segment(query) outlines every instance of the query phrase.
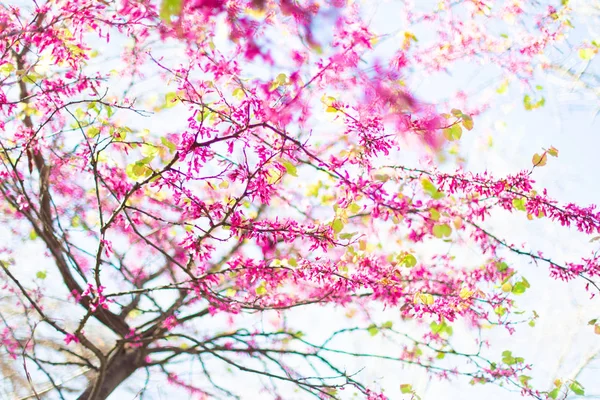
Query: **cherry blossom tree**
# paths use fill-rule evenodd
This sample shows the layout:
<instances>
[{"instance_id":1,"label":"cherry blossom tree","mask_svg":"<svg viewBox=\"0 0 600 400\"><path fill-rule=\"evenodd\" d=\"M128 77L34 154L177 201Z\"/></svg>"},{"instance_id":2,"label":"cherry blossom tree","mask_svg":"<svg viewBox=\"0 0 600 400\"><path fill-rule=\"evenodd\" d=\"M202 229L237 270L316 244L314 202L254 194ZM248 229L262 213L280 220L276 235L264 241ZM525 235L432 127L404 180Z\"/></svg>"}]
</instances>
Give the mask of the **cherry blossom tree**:
<instances>
[{"instance_id":1,"label":"cherry blossom tree","mask_svg":"<svg viewBox=\"0 0 600 400\"><path fill-rule=\"evenodd\" d=\"M10 380L8 391L21 398L106 399L136 374L158 380L195 398L256 398L231 378L259 381L260 398L386 398L386 391L347 367L349 360L367 358L423 367L433 377L503 385L535 398L562 398L585 391L576 380L557 381L552 388L534 386L527 372L536 366L507 349L499 360L486 356L485 326L512 331L535 321L538 315L517 310L518 298L531 287L519 264L535 263L554 278L595 296L599 290L600 256L592 252L564 262L546 255L549 249L535 249L497 234L485 223L491 216L511 213L596 237L600 232L600 214L594 206L562 202L534 181L537 169L558 161L559 150L550 144L522 162L521 171L503 176L469 170L458 147L465 135L478 135L477 121L495 102L458 90L446 102L430 103L414 93L414 76L446 71L463 62L494 66L503 78L498 94L514 83L525 89L520 105L531 112L546 103L535 74L556 73L598 95L591 77L574 71L552 54L566 46L588 65L595 60L600 44L586 39L569 42L574 16L569 1L537 2L476 0L442 1L436 4L402 1L394 16L398 31L381 33L370 21L363 4L355 1L261 0L22 0L0 4L0 186L3 228L1 251L2 306L1 313L2 374ZM340 325L298 324L291 316L323 311L346 316ZM377 335L395 344L386 354L352 349L352 337L367 342ZM460 322L471 328L473 351L464 352L454 346L454 325ZM402 394L419 398L410 384L399 382ZM393 322L377 318L383 308L395 314ZM27 266L18 261L26 254L38 253ZM329 330L323 339L310 336L313 330ZM132 389L143 397L146 385Z\"/></svg>"}]
</instances>

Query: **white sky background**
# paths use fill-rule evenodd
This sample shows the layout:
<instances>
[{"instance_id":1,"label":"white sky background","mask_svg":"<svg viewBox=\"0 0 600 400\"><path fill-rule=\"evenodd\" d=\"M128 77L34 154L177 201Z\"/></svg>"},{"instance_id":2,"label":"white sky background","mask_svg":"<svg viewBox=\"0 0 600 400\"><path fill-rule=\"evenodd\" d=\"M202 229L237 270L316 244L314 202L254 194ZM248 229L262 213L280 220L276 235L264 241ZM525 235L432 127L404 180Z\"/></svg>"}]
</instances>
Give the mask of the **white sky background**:
<instances>
[{"instance_id":1,"label":"white sky background","mask_svg":"<svg viewBox=\"0 0 600 400\"><path fill-rule=\"evenodd\" d=\"M546 79L539 74L536 82L544 86L545 108L525 112L519 100L525 93L517 83L512 83L505 97L506 104L517 98L516 107L498 107L475 118L475 130L463 133L461 152L467 160L466 169L473 171L489 170L497 176L530 168L533 154L553 145L560 153L558 159L550 158L546 166L533 172L539 188L547 187L551 196L564 202L570 201L583 205L600 203L597 171L600 147L600 122L594 115L600 107L597 98L584 98L571 94L570 89L556 79ZM506 349L534 364L532 386L549 389L554 378L574 378L579 371L578 381L585 387L587 398L600 397L600 359L591 362L580 372L584 361L600 350L600 338L586 322L600 316L600 303L598 299L590 300L580 280L567 284L549 278L546 266L535 267L525 258L511 257L512 261L531 283L531 289L517 299L519 306L529 314L533 308L540 316L535 327L520 325L514 335L508 335L504 328L495 328L491 333L492 348L487 351L489 358L501 359L500 354ZM470 386L466 377L449 381L428 380L426 372L418 368L375 360L348 364L348 372L366 366L363 375L374 388L382 385L390 399L401 399L399 384L411 383L422 399L466 399L509 400L521 398L519 394L489 384ZM594 247L586 236L543 220L528 221L523 214L496 214L487 226L493 227L496 234L515 243L528 242L527 249L543 250L546 255L561 261L576 260L581 256L587 256ZM495 90L503 79L492 67L462 66L452 71L452 76L442 74L410 87L420 98L433 102L443 99L457 88L485 98L489 92L497 97ZM294 310L288 317L314 337L325 336L339 327L336 321L344 321L343 311L333 312L329 309L311 307ZM372 29L377 33L386 33L400 29L393 11L400 5L396 1L363 1L366 11L373 14ZM373 338L367 335L353 337L338 346L388 355L391 349L379 335ZM151 377L147 397L153 399L188 399L187 394L168 385L161 374L155 379ZM135 376L111 395L110 400L133 399L145 380L143 371ZM263 398L256 390L256 378L250 375L237 375L232 385L232 375L223 378L237 389L247 387L245 398L250 400ZM31 251L17 256L17 263L38 269L41 258ZM454 336L457 349L471 345L472 334L464 334L464 344L460 342L460 327L457 323ZM386 310L375 318L380 322L398 319L398 311ZM151 122L156 127L166 127L174 121L160 121L160 116ZM572 0L573 7L583 7L587 2ZM260 323L267 325L273 314L268 314ZM493 136L493 147L488 146L488 136ZM289 398L303 398L291 392ZM572 55L569 62L577 61L577 55ZM225 40L227 33L223 30L221 40Z\"/></svg>"}]
</instances>

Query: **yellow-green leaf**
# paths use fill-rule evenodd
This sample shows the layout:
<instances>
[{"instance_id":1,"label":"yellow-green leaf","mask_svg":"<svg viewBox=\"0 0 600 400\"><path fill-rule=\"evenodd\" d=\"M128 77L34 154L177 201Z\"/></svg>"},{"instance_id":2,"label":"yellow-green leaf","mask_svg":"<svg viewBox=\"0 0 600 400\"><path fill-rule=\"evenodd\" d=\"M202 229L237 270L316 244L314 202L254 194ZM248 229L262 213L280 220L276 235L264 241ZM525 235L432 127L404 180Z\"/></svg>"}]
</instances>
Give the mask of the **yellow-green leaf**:
<instances>
[{"instance_id":1,"label":"yellow-green leaf","mask_svg":"<svg viewBox=\"0 0 600 400\"><path fill-rule=\"evenodd\" d=\"M525 205L526 203L526 199L522 198L516 198L512 200L513 207L521 211L526 211Z\"/></svg>"},{"instance_id":2,"label":"yellow-green leaf","mask_svg":"<svg viewBox=\"0 0 600 400\"><path fill-rule=\"evenodd\" d=\"M474 123L472 117L465 115L463 115L463 119L462 123L465 129L469 130L469 131L473 129L474 125Z\"/></svg>"},{"instance_id":3,"label":"yellow-green leaf","mask_svg":"<svg viewBox=\"0 0 600 400\"><path fill-rule=\"evenodd\" d=\"M161 137L161 141L163 145L167 147L170 151L172 153L174 153L175 152L177 148L176 145L165 137Z\"/></svg>"},{"instance_id":4,"label":"yellow-green leaf","mask_svg":"<svg viewBox=\"0 0 600 400\"><path fill-rule=\"evenodd\" d=\"M583 396L585 394L584 389L579 382L575 381L573 381L569 387L569 389L579 396Z\"/></svg>"},{"instance_id":5,"label":"yellow-green leaf","mask_svg":"<svg viewBox=\"0 0 600 400\"><path fill-rule=\"evenodd\" d=\"M232 95L236 98L240 100L243 99L244 95L244 91L240 88L236 88L233 92Z\"/></svg>"},{"instance_id":6,"label":"yellow-green leaf","mask_svg":"<svg viewBox=\"0 0 600 400\"><path fill-rule=\"evenodd\" d=\"M297 168L295 165L288 161L282 161L282 164L285 168L287 172L288 173L293 176L295 177L299 176L297 174Z\"/></svg>"},{"instance_id":7,"label":"yellow-green leaf","mask_svg":"<svg viewBox=\"0 0 600 400\"><path fill-rule=\"evenodd\" d=\"M435 237L439 238L448 237L450 236L452 232L452 228L447 224L442 224L440 225L435 225L433 228L433 233Z\"/></svg>"},{"instance_id":8,"label":"yellow-green leaf","mask_svg":"<svg viewBox=\"0 0 600 400\"><path fill-rule=\"evenodd\" d=\"M413 267L417 264L417 260L415 256L411 254L405 254L403 258L402 259L401 264L408 268L412 268Z\"/></svg>"},{"instance_id":9,"label":"yellow-green leaf","mask_svg":"<svg viewBox=\"0 0 600 400\"><path fill-rule=\"evenodd\" d=\"M578 53L579 57L583 60L591 60L594 56L596 54L597 50L590 48L582 48L584 49L580 49Z\"/></svg>"},{"instance_id":10,"label":"yellow-green leaf","mask_svg":"<svg viewBox=\"0 0 600 400\"><path fill-rule=\"evenodd\" d=\"M456 124L455 124L443 130L444 137L448 140L451 141L459 140L462 136L462 129L460 125Z\"/></svg>"},{"instance_id":11,"label":"yellow-green leaf","mask_svg":"<svg viewBox=\"0 0 600 400\"><path fill-rule=\"evenodd\" d=\"M331 226L334 232L337 233L341 232L342 231L344 226L343 222L339 219L335 218L331 225Z\"/></svg>"},{"instance_id":12,"label":"yellow-green leaf","mask_svg":"<svg viewBox=\"0 0 600 400\"><path fill-rule=\"evenodd\" d=\"M172 23L171 22L171 17L178 15L181 11L183 4L182 0L163 0L160 8L159 15L162 20L168 24Z\"/></svg>"},{"instance_id":13,"label":"yellow-green leaf","mask_svg":"<svg viewBox=\"0 0 600 400\"><path fill-rule=\"evenodd\" d=\"M170 92L165 94L165 108L169 108L173 107L179 102L179 98L176 92Z\"/></svg>"},{"instance_id":14,"label":"yellow-green leaf","mask_svg":"<svg viewBox=\"0 0 600 400\"><path fill-rule=\"evenodd\" d=\"M547 153L554 157L558 157L558 150L552 146L547 150Z\"/></svg>"},{"instance_id":15,"label":"yellow-green leaf","mask_svg":"<svg viewBox=\"0 0 600 400\"><path fill-rule=\"evenodd\" d=\"M509 81L507 80L505 80L496 90L497 93L500 94L504 94L507 90L509 85Z\"/></svg>"},{"instance_id":16,"label":"yellow-green leaf","mask_svg":"<svg viewBox=\"0 0 600 400\"><path fill-rule=\"evenodd\" d=\"M255 291L257 295L263 295L267 294L267 290L265 286L264 281L262 284L257 287L256 287Z\"/></svg>"},{"instance_id":17,"label":"yellow-green leaf","mask_svg":"<svg viewBox=\"0 0 600 400\"><path fill-rule=\"evenodd\" d=\"M141 145L140 153L146 158L154 158L158 152L158 150L155 146L148 144L145 143Z\"/></svg>"}]
</instances>

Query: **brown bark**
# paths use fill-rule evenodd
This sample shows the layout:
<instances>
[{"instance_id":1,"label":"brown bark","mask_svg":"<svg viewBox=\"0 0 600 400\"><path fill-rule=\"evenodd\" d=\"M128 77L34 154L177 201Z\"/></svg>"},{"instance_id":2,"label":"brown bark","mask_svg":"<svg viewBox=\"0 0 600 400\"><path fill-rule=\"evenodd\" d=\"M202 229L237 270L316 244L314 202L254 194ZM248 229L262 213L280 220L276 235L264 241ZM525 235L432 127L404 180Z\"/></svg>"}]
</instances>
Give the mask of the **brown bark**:
<instances>
[{"instance_id":1,"label":"brown bark","mask_svg":"<svg viewBox=\"0 0 600 400\"><path fill-rule=\"evenodd\" d=\"M142 364L142 356L141 351L134 349L121 349L109 359L104 373L99 373L86 389L78 398L78 400L104 400L120 385L138 369Z\"/></svg>"}]
</instances>

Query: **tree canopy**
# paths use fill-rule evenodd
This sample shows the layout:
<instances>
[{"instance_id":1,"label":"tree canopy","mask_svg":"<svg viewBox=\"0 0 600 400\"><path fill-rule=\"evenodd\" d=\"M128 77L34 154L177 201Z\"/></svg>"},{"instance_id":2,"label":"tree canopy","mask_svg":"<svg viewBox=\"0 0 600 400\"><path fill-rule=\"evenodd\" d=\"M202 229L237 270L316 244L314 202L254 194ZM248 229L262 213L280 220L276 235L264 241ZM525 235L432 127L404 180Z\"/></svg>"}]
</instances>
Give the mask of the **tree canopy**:
<instances>
[{"instance_id":1,"label":"tree canopy","mask_svg":"<svg viewBox=\"0 0 600 400\"><path fill-rule=\"evenodd\" d=\"M489 141L479 122L497 107L516 104L528 119L546 105L547 92L539 82L544 75L563 80L597 105L597 55L600 45L581 27L593 26L596 11L561 1L490 0L367 2L348 0L11 0L0 5L0 205L3 227L0 249L0 348L5 356L0 362L6 392L19 398L104 399L121 392L134 375L143 378L128 389L133 396L149 396L148 381L163 380L165 390L200 399L312 398L419 399L419 391L400 377L393 388L379 383L368 374L399 374L376 365L423 367L430 377L500 385L537 399L555 399L584 394L583 384L572 377L536 385L531 376L537 365L505 348L498 358L487 349L497 345L487 332L500 329L511 332L536 325L537 312L519 307L520 299L536 282L523 266L533 263L551 277L594 299L600 289L600 257L592 246L600 233L600 213L595 206L558 198L535 181L541 167L562 162L553 143L534 149L506 174L469 168L473 154L460 146L467 140ZM493 218L513 218L584 235L592 250L568 260L553 256L554 242L539 248L495 231ZM487 90L467 92L453 83L478 73ZM368 343L385 338L385 352ZM591 320L588 327L600 335L600 323ZM355 361L376 360L362 369Z\"/></svg>"}]
</instances>

